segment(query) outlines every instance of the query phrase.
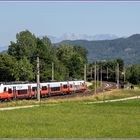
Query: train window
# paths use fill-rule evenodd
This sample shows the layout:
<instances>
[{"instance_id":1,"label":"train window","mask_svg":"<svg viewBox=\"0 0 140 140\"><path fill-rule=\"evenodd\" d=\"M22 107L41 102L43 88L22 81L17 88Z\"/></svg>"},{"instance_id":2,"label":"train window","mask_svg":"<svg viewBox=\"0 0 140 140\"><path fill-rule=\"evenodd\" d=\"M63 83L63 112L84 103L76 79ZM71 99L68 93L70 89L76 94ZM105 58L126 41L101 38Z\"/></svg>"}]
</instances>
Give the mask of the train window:
<instances>
[{"instance_id":1,"label":"train window","mask_svg":"<svg viewBox=\"0 0 140 140\"><path fill-rule=\"evenodd\" d=\"M76 88L80 88L80 85L76 85Z\"/></svg>"},{"instance_id":2,"label":"train window","mask_svg":"<svg viewBox=\"0 0 140 140\"><path fill-rule=\"evenodd\" d=\"M21 90L18 90L18 94L20 95L23 94L27 94L27 90L25 89Z\"/></svg>"},{"instance_id":3,"label":"train window","mask_svg":"<svg viewBox=\"0 0 140 140\"><path fill-rule=\"evenodd\" d=\"M47 90L47 86L42 86L42 90Z\"/></svg>"},{"instance_id":4,"label":"train window","mask_svg":"<svg viewBox=\"0 0 140 140\"><path fill-rule=\"evenodd\" d=\"M12 89L10 88L8 88L8 93L11 94L12 93Z\"/></svg>"},{"instance_id":5,"label":"train window","mask_svg":"<svg viewBox=\"0 0 140 140\"><path fill-rule=\"evenodd\" d=\"M6 87L4 87L4 93L6 91Z\"/></svg>"},{"instance_id":6,"label":"train window","mask_svg":"<svg viewBox=\"0 0 140 140\"><path fill-rule=\"evenodd\" d=\"M32 87L32 91L37 91L37 87Z\"/></svg>"},{"instance_id":7,"label":"train window","mask_svg":"<svg viewBox=\"0 0 140 140\"><path fill-rule=\"evenodd\" d=\"M60 89L60 87L53 87L52 86L51 91L59 91Z\"/></svg>"},{"instance_id":8,"label":"train window","mask_svg":"<svg viewBox=\"0 0 140 140\"><path fill-rule=\"evenodd\" d=\"M63 85L63 88L68 88L68 86L67 85Z\"/></svg>"}]
</instances>

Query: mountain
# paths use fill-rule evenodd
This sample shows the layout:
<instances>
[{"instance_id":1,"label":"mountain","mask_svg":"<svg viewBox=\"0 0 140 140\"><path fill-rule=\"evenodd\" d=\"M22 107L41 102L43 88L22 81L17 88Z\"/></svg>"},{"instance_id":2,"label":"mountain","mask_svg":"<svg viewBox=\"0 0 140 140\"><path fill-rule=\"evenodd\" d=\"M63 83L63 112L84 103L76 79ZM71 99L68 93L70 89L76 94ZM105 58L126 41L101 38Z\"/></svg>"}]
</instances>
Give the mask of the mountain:
<instances>
[{"instance_id":1,"label":"mountain","mask_svg":"<svg viewBox=\"0 0 140 140\"><path fill-rule=\"evenodd\" d=\"M50 42L56 43L60 42L64 40L90 40L88 41L97 40L109 40L119 38L115 35L109 34L101 34L90 36L91 35L81 34L77 35L73 33L64 33L62 36L58 37L53 36L49 35L48 38L52 41Z\"/></svg>"},{"instance_id":2,"label":"mountain","mask_svg":"<svg viewBox=\"0 0 140 140\"><path fill-rule=\"evenodd\" d=\"M8 46L0 46L0 52L4 51L8 49Z\"/></svg>"},{"instance_id":3,"label":"mountain","mask_svg":"<svg viewBox=\"0 0 140 140\"><path fill-rule=\"evenodd\" d=\"M80 40L73 40L75 41L67 40L63 41L58 44L62 44L66 43L72 45L79 45L83 47L87 48L88 52L88 58L89 62L92 62L96 57L96 60L106 60L118 58L122 58L126 64L140 63L140 34L135 34L131 36L126 38L119 38L111 40L100 40L96 41Z\"/></svg>"},{"instance_id":4,"label":"mountain","mask_svg":"<svg viewBox=\"0 0 140 140\"><path fill-rule=\"evenodd\" d=\"M93 61L96 57L96 60L108 60L117 58L121 58L124 60L125 64L140 64L140 34L135 34L125 38L119 38L111 40L95 40L97 41L91 40L93 41L87 40L80 40L82 39L75 40L65 40L54 44L57 45L57 46L61 44L67 43L68 44L75 45L79 45L83 47L87 48L88 52L88 58L89 62L93 62ZM2 52L5 53L7 52L5 51L8 47L4 46L6 47L0 47L0 51L4 51ZM73 35L73 39L75 38L75 35ZM67 37L68 38L69 38L68 34ZM88 38L90 37L88 36L87 36ZM86 35L85 36L86 38Z\"/></svg>"},{"instance_id":5,"label":"mountain","mask_svg":"<svg viewBox=\"0 0 140 140\"><path fill-rule=\"evenodd\" d=\"M111 34L97 34L99 35L94 35L93 38L93 40L111 40L119 38L118 36Z\"/></svg>"}]
</instances>

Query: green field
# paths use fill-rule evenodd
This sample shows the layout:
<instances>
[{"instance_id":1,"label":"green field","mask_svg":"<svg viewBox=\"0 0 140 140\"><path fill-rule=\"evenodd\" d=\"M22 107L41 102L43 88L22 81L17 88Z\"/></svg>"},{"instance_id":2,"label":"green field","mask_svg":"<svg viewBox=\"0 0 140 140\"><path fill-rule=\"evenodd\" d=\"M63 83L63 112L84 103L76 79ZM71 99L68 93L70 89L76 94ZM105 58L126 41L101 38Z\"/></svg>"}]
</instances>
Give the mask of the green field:
<instances>
[{"instance_id":1,"label":"green field","mask_svg":"<svg viewBox=\"0 0 140 140\"><path fill-rule=\"evenodd\" d=\"M110 103L94 104L85 104L89 101L85 100L79 101L69 101L52 103L42 104L38 107L31 108L27 109L14 110L8 111L0 111L0 138L19 138L23 137L30 138L70 138L95 138L99 137L118 138L122 138L126 137L130 138L140 137L140 99L131 100L127 101Z\"/></svg>"}]
</instances>

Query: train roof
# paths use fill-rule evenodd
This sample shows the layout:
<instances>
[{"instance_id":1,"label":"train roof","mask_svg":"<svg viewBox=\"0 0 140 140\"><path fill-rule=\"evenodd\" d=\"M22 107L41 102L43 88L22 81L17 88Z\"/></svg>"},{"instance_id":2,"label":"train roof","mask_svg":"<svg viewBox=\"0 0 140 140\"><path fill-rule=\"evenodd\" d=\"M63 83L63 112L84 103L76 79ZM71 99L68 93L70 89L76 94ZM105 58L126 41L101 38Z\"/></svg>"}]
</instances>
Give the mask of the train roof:
<instances>
[{"instance_id":1,"label":"train roof","mask_svg":"<svg viewBox=\"0 0 140 140\"><path fill-rule=\"evenodd\" d=\"M60 84L64 84L63 85L68 83L71 84L77 84L82 83L85 81L83 80L78 80L76 81L68 81L54 82L41 82L40 84L41 86L50 85L50 87L55 86L60 86ZM0 83L0 86L3 87L3 86L8 87L10 87L17 86L15 87L20 86L31 86L29 85L34 86L38 85L36 84L38 83L30 83L26 81L24 82L19 83L21 82L14 82L4 83Z\"/></svg>"}]
</instances>

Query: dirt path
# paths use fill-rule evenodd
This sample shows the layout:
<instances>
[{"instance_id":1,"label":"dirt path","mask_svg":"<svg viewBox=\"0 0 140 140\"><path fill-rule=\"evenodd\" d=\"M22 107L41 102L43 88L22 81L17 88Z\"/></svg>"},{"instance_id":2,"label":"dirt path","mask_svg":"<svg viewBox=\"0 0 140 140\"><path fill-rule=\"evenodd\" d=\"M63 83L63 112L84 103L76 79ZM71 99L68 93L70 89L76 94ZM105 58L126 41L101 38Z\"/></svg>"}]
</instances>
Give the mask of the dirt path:
<instances>
[{"instance_id":1,"label":"dirt path","mask_svg":"<svg viewBox=\"0 0 140 140\"><path fill-rule=\"evenodd\" d=\"M134 99L140 99L140 96L136 96L132 97L129 97L120 99L108 100L101 101L91 102L86 103L88 104L101 103L111 102L124 101Z\"/></svg>"},{"instance_id":2,"label":"dirt path","mask_svg":"<svg viewBox=\"0 0 140 140\"><path fill-rule=\"evenodd\" d=\"M134 99L140 99L140 96L136 96L132 97L129 97L120 99L110 100L101 101L91 102L86 103L86 104L90 104L101 103L114 102L120 101L124 101ZM30 108L37 107L40 105L31 105L27 106L22 106L12 107L0 108L0 111L11 110L19 109Z\"/></svg>"},{"instance_id":3,"label":"dirt path","mask_svg":"<svg viewBox=\"0 0 140 140\"><path fill-rule=\"evenodd\" d=\"M0 108L0 111L10 110L21 109L26 108L30 108L40 106L38 105L30 105L28 106L22 106L12 107Z\"/></svg>"}]
</instances>

